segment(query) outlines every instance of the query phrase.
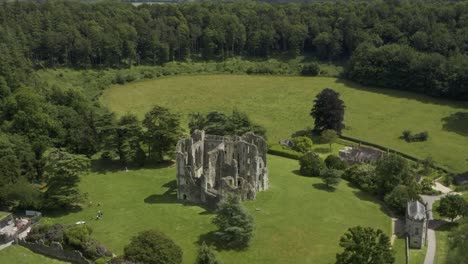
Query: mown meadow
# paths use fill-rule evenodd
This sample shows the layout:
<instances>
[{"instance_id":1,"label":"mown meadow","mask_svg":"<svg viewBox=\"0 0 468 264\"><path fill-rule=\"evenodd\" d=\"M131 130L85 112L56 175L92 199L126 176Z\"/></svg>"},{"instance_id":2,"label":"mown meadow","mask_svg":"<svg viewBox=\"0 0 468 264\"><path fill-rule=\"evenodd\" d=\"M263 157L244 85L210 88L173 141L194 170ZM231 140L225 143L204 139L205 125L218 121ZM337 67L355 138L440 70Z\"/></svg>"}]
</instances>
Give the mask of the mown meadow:
<instances>
[{"instance_id":1,"label":"mown meadow","mask_svg":"<svg viewBox=\"0 0 468 264\"><path fill-rule=\"evenodd\" d=\"M123 85L115 85L104 91L101 101L109 109L119 114L130 112L136 113L141 117L154 104L165 106L182 115L183 123L186 123L188 113L195 111L231 111L235 109L246 112L252 120L266 127L269 143L275 143L279 140L288 138L296 131L313 126L313 120L309 115L315 95L327 86L339 92L346 105L345 122L347 127L342 134L404 152L422 159L432 155L437 164L455 171L468 171L468 155L465 150L468 143L468 104L464 102L457 102L433 98L406 92L378 88L366 87L332 77L264 76L234 75L194 75L187 76L166 77L152 80L134 82ZM429 133L428 142L408 143L399 138L404 130L410 130L415 133L425 131Z\"/></svg>"},{"instance_id":2,"label":"mown meadow","mask_svg":"<svg viewBox=\"0 0 468 264\"><path fill-rule=\"evenodd\" d=\"M344 180L334 192L324 189L321 179L300 176L295 172L298 168L297 161L275 156L268 156L271 188L267 191L259 193L256 200L243 203L254 217L256 226L254 238L250 247L244 251L220 251L220 257L224 263L238 263L239 258L245 263L334 263L335 254L341 251L338 244L341 236L350 227L358 225L379 228L390 234L391 230L391 222L381 205L370 196L349 186ZM43 222L73 224L78 221L84 221L94 229L93 236L117 254L122 254L124 246L129 243L131 237L140 231L148 229L158 229L170 236L184 251L184 263L193 263L199 241L216 228L211 222L213 214L202 207L182 204L176 198L175 167L173 163L167 163L160 167L123 171L120 165L95 164L92 172L82 177L81 189L88 193L89 199L94 204L85 206L82 210L62 215L48 215ZM94 220L98 210L103 211L103 219Z\"/></svg>"}]
</instances>

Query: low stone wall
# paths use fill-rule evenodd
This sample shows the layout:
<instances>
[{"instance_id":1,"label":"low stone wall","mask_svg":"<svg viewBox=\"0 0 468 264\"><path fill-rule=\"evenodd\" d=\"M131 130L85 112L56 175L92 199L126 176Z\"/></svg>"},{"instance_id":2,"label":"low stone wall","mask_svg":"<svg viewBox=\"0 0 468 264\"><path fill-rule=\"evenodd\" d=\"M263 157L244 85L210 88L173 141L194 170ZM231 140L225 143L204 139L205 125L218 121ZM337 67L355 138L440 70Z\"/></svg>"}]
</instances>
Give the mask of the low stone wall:
<instances>
[{"instance_id":1,"label":"low stone wall","mask_svg":"<svg viewBox=\"0 0 468 264\"><path fill-rule=\"evenodd\" d=\"M369 146L380 150L383 152L388 152L395 153L407 159L417 162L422 162L423 160L421 159L393 149L379 145L374 143L368 142L358 139L347 136L340 135L340 138L349 141L360 144L360 145ZM435 165L431 166L435 169L451 174L455 174L455 172L441 166Z\"/></svg>"},{"instance_id":2,"label":"low stone wall","mask_svg":"<svg viewBox=\"0 0 468 264\"><path fill-rule=\"evenodd\" d=\"M69 250L64 250L60 244L61 243L56 243L55 245L49 246L43 244L26 242L27 241L19 240L18 244L27 248L36 253L44 255L53 258L70 262L78 264L88 264L92 263L92 262L83 257L82 253L78 251L74 250L73 251Z\"/></svg>"}]
</instances>

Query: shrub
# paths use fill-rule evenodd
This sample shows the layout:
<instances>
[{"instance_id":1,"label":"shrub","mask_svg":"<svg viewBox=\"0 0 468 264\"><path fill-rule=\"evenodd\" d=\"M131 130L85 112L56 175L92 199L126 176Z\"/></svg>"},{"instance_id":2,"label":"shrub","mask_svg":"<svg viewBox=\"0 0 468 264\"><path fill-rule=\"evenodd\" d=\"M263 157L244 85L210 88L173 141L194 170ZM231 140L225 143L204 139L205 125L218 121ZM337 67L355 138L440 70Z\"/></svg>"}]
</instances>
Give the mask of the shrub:
<instances>
[{"instance_id":1,"label":"shrub","mask_svg":"<svg viewBox=\"0 0 468 264\"><path fill-rule=\"evenodd\" d=\"M422 195L423 194L430 195L434 194L434 191L436 191L432 188L433 184L432 180L428 179L423 179L420 183L420 187Z\"/></svg>"},{"instance_id":2,"label":"shrub","mask_svg":"<svg viewBox=\"0 0 468 264\"><path fill-rule=\"evenodd\" d=\"M124 248L124 252L125 258L133 262L151 264L178 264L182 262L182 251L180 247L174 243L171 239L161 232L153 230L148 230L140 233L131 239L131 243Z\"/></svg>"},{"instance_id":3,"label":"shrub","mask_svg":"<svg viewBox=\"0 0 468 264\"><path fill-rule=\"evenodd\" d=\"M300 173L305 176L320 176L320 175L321 170L325 167L323 160L316 154L312 152L308 152L303 155L299 160L300 168Z\"/></svg>"},{"instance_id":4,"label":"shrub","mask_svg":"<svg viewBox=\"0 0 468 264\"><path fill-rule=\"evenodd\" d=\"M346 169L347 165L344 161L343 161L337 156L332 154L328 156L327 157L324 161L327 168L331 169L342 170Z\"/></svg>"},{"instance_id":5,"label":"shrub","mask_svg":"<svg viewBox=\"0 0 468 264\"><path fill-rule=\"evenodd\" d=\"M339 171L338 170L330 169L326 169L321 172L321 177L326 186L330 188L331 187L333 188L337 186L341 180L341 176Z\"/></svg>"},{"instance_id":6,"label":"shrub","mask_svg":"<svg viewBox=\"0 0 468 264\"><path fill-rule=\"evenodd\" d=\"M308 137L304 136L298 136L300 137L296 137L292 138L293 146L293 150L303 153L305 153L311 151L313 144L312 140Z\"/></svg>"},{"instance_id":7,"label":"shrub","mask_svg":"<svg viewBox=\"0 0 468 264\"><path fill-rule=\"evenodd\" d=\"M302 66L302 70L301 73L302 75L313 76L318 75L320 72L320 68L318 64L316 63L309 63L311 64L306 64Z\"/></svg>"},{"instance_id":8,"label":"shrub","mask_svg":"<svg viewBox=\"0 0 468 264\"><path fill-rule=\"evenodd\" d=\"M410 141L412 134L413 133L409 130L405 130L404 132L403 130L402 136L406 141Z\"/></svg>"},{"instance_id":9,"label":"shrub","mask_svg":"<svg viewBox=\"0 0 468 264\"><path fill-rule=\"evenodd\" d=\"M113 82L113 83L122 84L120 85L125 84L126 80L126 77L119 71L115 76L115 78Z\"/></svg>"},{"instance_id":10,"label":"shrub","mask_svg":"<svg viewBox=\"0 0 468 264\"><path fill-rule=\"evenodd\" d=\"M348 168L343 175L343 178L349 181L354 184L359 188L367 192L372 193L376 192L376 185L375 166L370 164L362 164L354 165Z\"/></svg>"},{"instance_id":11,"label":"shrub","mask_svg":"<svg viewBox=\"0 0 468 264\"><path fill-rule=\"evenodd\" d=\"M205 242L203 242L203 243L198 250L197 258L195 262L195 264L220 264L220 262L218 259L217 254L214 248L210 246L207 246Z\"/></svg>"},{"instance_id":12,"label":"shrub","mask_svg":"<svg viewBox=\"0 0 468 264\"><path fill-rule=\"evenodd\" d=\"M83 256L89 259L94 260L104 257L111 257L112 253L103 246L99 244L99 242L91 238L92 229L86 225L73 225L67 226L59 224L53 225L37 225L32 228L26 240L29 242L37 243L41 240L47 245L51 245L52 242L57 242L67 249L78 250L82 252Z\"/></svg>"},{"instance_id":13,"label":"shrub","mask_svg":"<svg viewBox=\"0 0 468 264\"><path fill-rule=\"evenodd\" d=\"M404 132L403 130L402 137L403 139L408 142L420 142L427 141L428 137L429 136L427 131L420 132L413 135L410 130L405 130Z\"/></svg>"},{"instance_id":14,"label":"shrub","mask_svg":"<svg viewBox=\"0 0 468 264\"><path fill-rule=\"evenodd\" d=\"M300 155L302 154L293 150L287 149L286 149L279 145L271 145L268 150L268 154L275 155L283 157L292 159L299 160L302 155Z\"/></svg>"}]
</instances>

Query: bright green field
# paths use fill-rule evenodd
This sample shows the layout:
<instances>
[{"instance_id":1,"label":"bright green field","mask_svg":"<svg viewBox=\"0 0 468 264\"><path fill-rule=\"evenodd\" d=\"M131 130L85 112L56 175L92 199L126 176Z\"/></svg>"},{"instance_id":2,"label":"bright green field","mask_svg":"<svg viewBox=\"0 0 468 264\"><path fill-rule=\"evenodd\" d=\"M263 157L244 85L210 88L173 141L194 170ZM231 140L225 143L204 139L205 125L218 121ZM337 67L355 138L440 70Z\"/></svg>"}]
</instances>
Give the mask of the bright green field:
<instances>
[{"instance_id":1,"label":"bright green field","mask_svg":"<svg viewBox=\"0 0 468 264\"><path fill-rule=\"evenodd\" d=\"M302 177L293 172L298 169L297 161L269 155L268 162L271 187L268 191L259 193L255 201L244 202L248 209L255 216L256 232L251 246L245 251L240 252L230 251L221 251L220 256L224 263L266 263L334 263L336 253L341 251L338 244L341 235L350 227L358 225L379 228L390 234L391 226L390 218L382 211L381 206L370 197L356 189L350 188L346 182L342 182L334 193L322 189L321 179L317 178ZM81 189L88 194L93 206L86 206L82 211L66 215L46 218L45 221L64 223L72 223L83 220L94 228L93 236L118 254L122 254L123 248L134 234L145 229L159 229L169 235L184 250L184 263L193 263L196 252L196 243L200 236L216 228L209 222L214 216L198 206L188 206L181 204L176 200L175 187L175 167L171 165L163 168L134 170L123 172L121 167L105 172L94 172L82 177ZM105 214L102 220L91 220L99 209ZM102 206L97 207L98 201Z\"/></svg>"},{"instance_id":2,"label":"bright green field","mask_svg":"<svg viewBox=\"0 0 468 264\"><path fill-rule=\"evenodd\" d=\"M64 262L46 257L38 254L36 254L28 249L18 245L14 245L0 251L0 263L5 264L64 264L69 262Z\"/></svg>"},{"instance_id":3,"label":"bright green field","mask_svg":"<svg viewBox=\"0 0 468 264\"><path fill-rule=\"evenodd\" d=\"M101 100L109 109L118 113L134 112L141 117L154 104L165 106L183 115L185 125L186 115L192 111L231 111L235 108L247 112L254 121L266 127L270 142L275 143L280 139L288 138L295 131L314 126L309 114L316 94L326 87L332 88L340 93L347 107L344 121L348 127L343 134L389 147L422 158L432 155L438 164L457 171L468 171L468 154L465 149L468 144L468 104L430 98L425 96L385 89L369 88L327 77L267 76L227 75L202 75L169 77L153 80L136 82L121 86L117 85L105 90ZM414 132L429 131L429 141L422 143L407 143L398 138L404 130L410 130Z\"/></svg>"}]
</instances>

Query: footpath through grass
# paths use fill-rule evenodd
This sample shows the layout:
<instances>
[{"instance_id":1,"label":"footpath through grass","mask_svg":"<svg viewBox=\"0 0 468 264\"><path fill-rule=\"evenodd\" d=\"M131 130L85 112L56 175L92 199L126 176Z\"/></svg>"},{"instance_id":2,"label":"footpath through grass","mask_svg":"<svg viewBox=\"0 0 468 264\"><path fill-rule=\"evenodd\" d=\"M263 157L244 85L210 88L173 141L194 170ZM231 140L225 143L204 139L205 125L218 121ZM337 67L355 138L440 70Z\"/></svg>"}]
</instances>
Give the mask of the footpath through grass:
<instances>
[{"instance_id":1,"label":"footpath through grass","mask_svg":"<svg viewBox=\"0 0 468 264\"><path fill-rule=\"evenodd\" d=\"M379 228L389 234L391 229L391 220L383 211L381 205L368 195L348 186L347 182L343 181L335 192L330 192L324 189L320 179L300 176L293 172L298 169L298 161L274 156L268 156L268 165L271 187L268 191L257 194L257 200L244 203L255 219L256 229L252 245L245 251L221 251L220 257L224 263L261 263L334 263L336 253L340 252L339 239L349 227L360 225ZM45 221L70 224L83 220L94 229L93 236L118 254L122 254L124 246L129 243L130 238L140 231L147 229L159 229L171 237L184 251L184 263L193 263L196 255L197 242L201 236L216 228L211 222L213 215L199 206L183 205L176 200L175 166L171 165L164 167L125 171L119 166L98 170L82 177L81 189L88 194L93 206L87 206L81 211L65 215L45 216ZM104 213L103 220L92 220L99 209ZM102 206L97 206L98 201Z\"/></svg>"},{"instance_id":2,"label":"footpath through grass","mask_svg":"<svg viewBox=\"0 0 468 264\"><path fill-rule=\"evenodd\" d=\"M105 106L120 115L130 111L142 117L154 104L165 106L182 115L184 125L188 114L193 111L231 111L236 108L247 113L256 122L266 127L270 143L276 143L281 139L289 138L293 132L314 126L309 114L316 94L325 88L329 87L339 92L346 105L345 122L348 128L342 132L346 135L386 146L422 158L431 155L438 164L457 171L468 171L468 154L465 149L468 144L468 104L435 99L420 95L392 90L365 87L334 78L322 77L272 76L224 75L202 75L198 76L177 76L113 86L105 91L101 99ZM414 132L429 131L429 141L420 143L407 143L399 138L403 130L410 130Z\"/></svg>"}]
</instances>

